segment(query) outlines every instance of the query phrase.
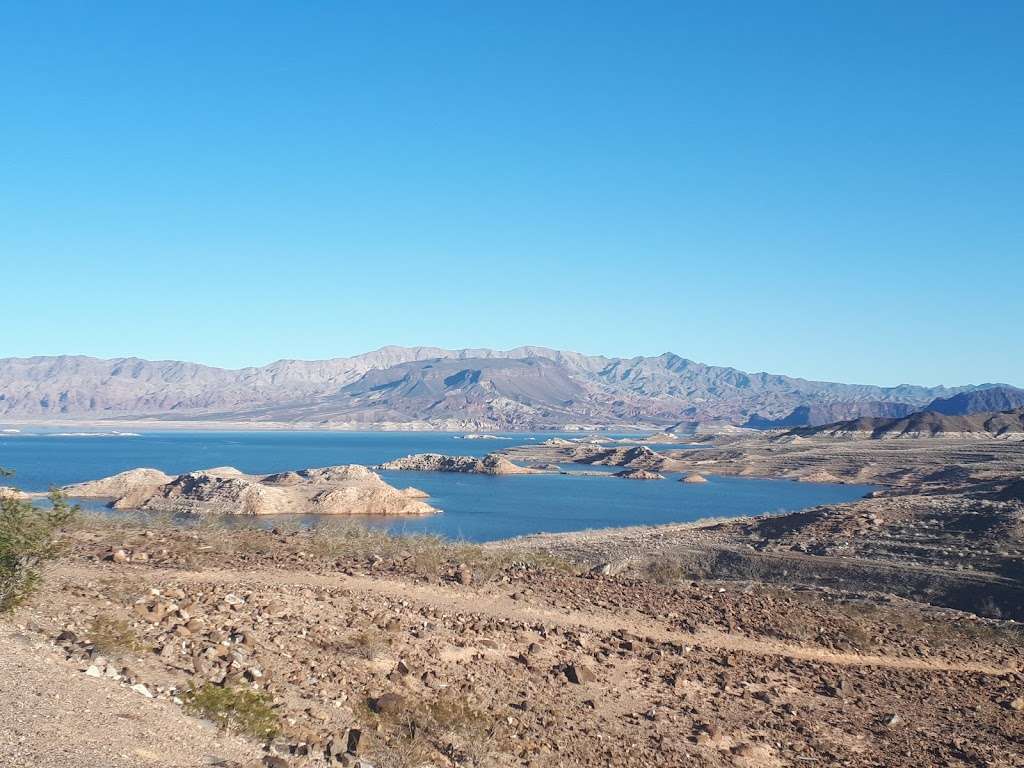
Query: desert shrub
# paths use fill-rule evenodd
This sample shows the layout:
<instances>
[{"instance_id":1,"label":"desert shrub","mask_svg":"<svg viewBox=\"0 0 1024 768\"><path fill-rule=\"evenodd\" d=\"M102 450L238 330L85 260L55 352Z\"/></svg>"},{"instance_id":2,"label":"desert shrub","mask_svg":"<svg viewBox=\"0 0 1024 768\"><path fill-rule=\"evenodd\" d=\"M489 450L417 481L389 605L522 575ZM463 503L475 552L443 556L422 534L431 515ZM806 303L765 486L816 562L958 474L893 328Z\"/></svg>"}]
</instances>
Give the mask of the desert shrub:
<instances>
[{"instance_id":1,"label":"desert shrub","mask_svg":"<svg viewBox=\"0 0 1024 768\"><path fill-rule=\"evenodd\" d=\"M667 559L652 559L645 563L642 568L642 573L643 577L663 585L676 583L681 580L688 574L680 563Z\"/></svg>"},{"instance_id":2,"label":"desert shrub","mask_svg":"<svg viewBox=\"0 0 1024 768\"><path fill-rule=\"evenodd\" d=\"M581 565L547 552L523 549L514 549L503 547L491 547L472 544L454 544L453 549L453 560L471 567L476 583L484 583L496 580L508 572L520 569L557 571L568 574L578 573L583 569Z\"/></svg>"},{"instance_id":3,"label":"desert shrub","mask_svg":"<svg viewBox=\"0 0 1024 768\"><path fill-rule=\"evenodd\" d=\"M77 506L71 506L59 492L53 491L50 496L51 506L47 508L35 506L28 500L11 493L0 494L0 613L10 611L29 597L38 585L43 565L58 556L60 549L57 538L60 528L68 523L78 511ZM0 476L10 476L9 472L0 469Z\"/></svg>"},{"instance_id":4,"label":"desert shrub","mask_svg":"<svg viewBox=\"0 0 1024 768\"><path fill-rule=\"evenodd\" d=\"M998 619L1003 618L1003 611L997 602L990 596L985 596L979 603L976 610L977 614L985 618Z\"/></svg>"},{"instance_id":5,"label":"desert shrub","mask_svg":"<svg viewBox=\"0 0 1024 768\"><path fill-rule=\"evenodd\" d=\"M458 694L449 693L432 700L421 700L409 703L401 712L378 715L367 708L361 715L361 721L386 724L388 733L374 755L374 764L386 768L420 768L439 764L438 755L444 756L444 763L472 768L484 768L493 764L498 751L496 732L498 725L495 719Z\"/></svg>"},{"instance_id":6,"label":"desert shrub","mask_svg":"<svg viewBox=\"0 0 1024 768\"><path fill-rule=\"evenodd\" d=\"M445 558L449 547L442 537L430 535L393 535L388 532L350 521L331 521L317 526L310 530L309 550L317 556L327 558L339 558L368 559L375 556L386 559L411 560L426 574L436 569Z\"/></svg>"},{"instance_id":7,"label":"desert shrub","mask_svg":"<svg viewBox=\"0 0 1024 768\"><path fill-rule=\"evenodd\" d=\"M248 689L223 687L207 682L198 687L194 684L181 696L186 712L212 720L219 728L261 739L273 738L279 731L279 721L269 694Z\"/></svg>"},{"instance_id":8,"label":"desert shrub","mask_svg":"<svg viewBox=\"0 0 1024 768\"><path fill-rule=\"evenodd\" d=\"M349 521L331 522L314 527L309 533L308 551L321 558L344 558L368 560L374 557L401 562L412 572L422 576L435 577L456 565L465 565L473 571L474 582L481 583L493 580L510 568L520 567L576 572L580 567L548 553L484 546L467 542L449 540L437 535L423 534L394 534Z\"/></svg>"},{"instance_id":9,"label":"desert shrub","mask_svg":"<svg viewBox=\"0 0 1024 768\"><path fill-rule=\"evenodd\" d=\"M378 632L363 631L355 634L339 644L338 650L351 654L368 661L376 659L384 650L385 642Z\"/></svg>"},{"instance_id":10,"label":"desert shrub","mask_svg":"<svg viewBox=\"0 0 1024 768\"><path fill-rule=\"evenodd\" d=\"M857 650L863 651L869 649L873 643L872 637L869 631L865 628L855 623L849 622L840 628L839 632L841 637L852 647Z\"/></svg>"},{"instance_id":11,"label":"desert shrub","mask_svg":"<svg viewBox=\"0 0 1024 768\"><path fill-rule=\"evenodd\" d=\"M474 707L462 697L443 696L424 707L425 720L432 736L442 752L456 764L479 768L488 764L496 748L496 724L490 716Z\"/></svg>"},{"instance_id":12,"label":"desert shrub","mask_svg":"<svg viewBox=\"0 0 1024 768\"><path fill-rule=\"evenodd\" d=\"M435 764L432 758L435 754L429 742L414 730L403 729L389 741L386 747L378 750L374 755L374 764L380 768L426 768Z\"/></svg>"},{"instance_id":13,"label":"desert shrub","mask_svg":"<svg viewBox=\"0 0 1024 768\"><path fill-rule=\"evenodd\" d=\"M86 635L97 650L102 653L109 656L145 650L146 647L128 621L104 615L98 615L93 620Z\"/></svg>"}]
</instances>

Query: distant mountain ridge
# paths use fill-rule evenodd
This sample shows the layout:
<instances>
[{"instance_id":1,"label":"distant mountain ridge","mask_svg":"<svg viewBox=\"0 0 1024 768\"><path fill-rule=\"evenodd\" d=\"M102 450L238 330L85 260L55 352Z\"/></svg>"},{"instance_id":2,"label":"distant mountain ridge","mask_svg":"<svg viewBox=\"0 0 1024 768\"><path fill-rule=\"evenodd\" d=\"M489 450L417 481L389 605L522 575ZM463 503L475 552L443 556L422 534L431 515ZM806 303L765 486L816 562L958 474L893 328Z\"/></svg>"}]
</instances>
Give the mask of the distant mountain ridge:
<instances>
[{"instance_id":1,"label":"distant mountain ridge","mask_svg":"<svg viewBox=\"0 0 1024 768\"><path fill-rule=\"evenodd\" d=\"M798 406L788 415L779 419L770 419L754 414L743 426L755 429L782 429L796 427L822 425L858 417L896 418L908 415L916 410L912 403L904 402L856 401L852 402L833 402Z\"/></svg>"},{"instance_id":2,"label":"distant mountain ridge","mask_svg":"<svg viewBox=\"0 0 1024 768\"><path fill-rule=\"evenodd\" d=\"M391 346L352 357L314 361L280 360L265 366L231 370L178 361L150 361L136 358L102 359L74 356L0 359L0 417L23 420L141 418L184 420L277 422L343 428L410 425L419 428L478 429L559 429L568 426L647 425L661 427L684 421L718 420L740 425L753 419L782 420L801 407L816 419L835 415L890 414L918 409L933 401L996 386L941 387L849 385L706 365L669 353L653 357L615 358L531 346L502 350Z\"/></svg>"},{"instance_id":3,"label":"distant mountain ridge","mask_svg":"<svg viewBox=\"0 0 1024 768\"><path fill-rule=\"evenodd\" d=\"M925 410L931 411L948 415L967 415L975 413L1007 411L1017 408L1024 407L1024 389L1002 385L988 388L959 393L950 397L938 398L930 403Z\"/></svg>"},{"instance_id":4,"label":"distant mountain ridge","mask_svg":"<svg viewBox=\"0 0 1024 768\"><path fill-rule=\"evenodd\" d=\"M901 418L877 418L865 417L819 426L794 429L781 436L812 437L816 436L839 437L868 437L872 439L958 437L1024 438L1024 407L1000 412L985 412L966 415L949 415L930 410L917 412Z\"/></svg>"}]
</instances>

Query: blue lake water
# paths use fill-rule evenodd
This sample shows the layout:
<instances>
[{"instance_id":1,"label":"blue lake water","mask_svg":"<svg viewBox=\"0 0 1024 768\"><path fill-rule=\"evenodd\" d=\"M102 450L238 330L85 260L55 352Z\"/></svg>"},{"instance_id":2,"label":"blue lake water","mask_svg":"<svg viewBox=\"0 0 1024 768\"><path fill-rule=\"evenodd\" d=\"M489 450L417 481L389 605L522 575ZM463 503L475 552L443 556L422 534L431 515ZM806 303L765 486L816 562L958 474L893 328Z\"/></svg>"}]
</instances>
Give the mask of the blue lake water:
<instances>
[{"instance_id":1,"label":"blue lake water","mask_svg":"<svg viewBox=\"0 0 1024 768\"><path fill-rule=\"evenodd\" d=\"M681 484L670 474L665 481L630 481L617 478L540 475L495 477L446 473L382 472L384 479L398 487L414 486L431 494L430 503L443 513L425 518L359 518L367 523L400 532L434 533L474 541L485 541L540 532L559 532L616 526L665 524L719 516L738 516L804 508L813 505L854 500L869 492L872 486L795 483L790 481L721 477L710 477L707 484ZM431 452L479 456L504 447L548 439L553 434L513 434L502 440L466 440L455 434L430 432L304 432L300 431L206 432L148 432L135 436L0 435L0 466L16 470L14 485L32 491L103 477L135 467L153 467L171 474L217 466L232 466L248 473L262 474L291 469L353 463L372 465L413 453Z\"/></svg>"}]
</instances>

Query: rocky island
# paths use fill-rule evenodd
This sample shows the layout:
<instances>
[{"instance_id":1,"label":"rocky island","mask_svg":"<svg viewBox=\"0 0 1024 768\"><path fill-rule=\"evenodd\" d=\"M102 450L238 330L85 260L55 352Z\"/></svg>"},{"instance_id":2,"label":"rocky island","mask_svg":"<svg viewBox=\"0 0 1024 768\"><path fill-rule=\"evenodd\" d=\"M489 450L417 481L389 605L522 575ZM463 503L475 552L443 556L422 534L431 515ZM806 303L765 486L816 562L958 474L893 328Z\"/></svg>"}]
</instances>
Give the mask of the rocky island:
<instances>
[{"instance_id":1,"label":"rocky island","mask_svg":"<svg viewBox=\"0 0 1024 768\"><path fill-rule=\"evenodd\" d=\"M63 492L73 498L109 499L111 507L118 509L210 515L244 515L251 516L287 514L358 515L429 515L439 511L422 500L428 495L414 488L397 489L382 480L375 472L361 465L345 465L284 472L264 476L248 475L230 466L191 472L172 477L154 469L136 469L95 481L65 486Z\"/></svg>"},{"instance_id":2,"label":"rocky island","mask_svg":"<svg viewBox=\"0 0 1024 768\"><path fill-rule=\"evenodd\" d=\"M406 471L445 472L495 475L540 474L546 470L522 467L495 453L489 454L481 458L469 456L455 456L433 453L411 455L381 464L377 468L383 470Z\"/></svg>"},{"instance_id":3,"label":"rocky island","mask_svg":"<svg viewBox=\"0 0 1024 768\"><path fill-rule=\"evenodd\" d=\"M664 475L649 470L639 469L628 469L614 473L614 476L626 479L639 480L658 480L665 479Z\"/></svg>"}]
</instances>

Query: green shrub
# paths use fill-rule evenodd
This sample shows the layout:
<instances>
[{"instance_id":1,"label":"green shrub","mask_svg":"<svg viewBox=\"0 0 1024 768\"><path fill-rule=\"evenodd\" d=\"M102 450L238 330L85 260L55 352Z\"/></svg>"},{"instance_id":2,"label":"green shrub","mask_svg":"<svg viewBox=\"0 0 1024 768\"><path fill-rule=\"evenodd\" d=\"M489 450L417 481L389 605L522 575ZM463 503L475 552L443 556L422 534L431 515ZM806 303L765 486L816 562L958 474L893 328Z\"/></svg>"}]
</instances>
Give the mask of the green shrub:
<instances>
[{"instance_id":1,"label":"green shrub","mask_svg":"<svg viewBox=\"0 0 1024 768\"><path fill-rule=\"evenodd\" d=\"M51 507L35 507L30 501L10 492L0 495L0 613L10 611L29 597L38 585L43 565L58 556L60 549L57 539L58 530L70 521L78 511L78 507L69 505L62 494L54 490L50 495ZM0 477L10 476L10 472L0 469Z\"/></svg>"},{"instance_id":2,"label":"green shrub","mask_svg":"<svg viewBox=\"0 0 1024 768\"><path fill-rule=\"evenodd\" d=\"M278 717L273 708L272 699L268 693L241 688L222 687L208 682L197 687L194 683L181 697L187 712L209 719L221 728L260 739L269 739L277 735L279 726Z\"/></svg>"}]
</instances>

